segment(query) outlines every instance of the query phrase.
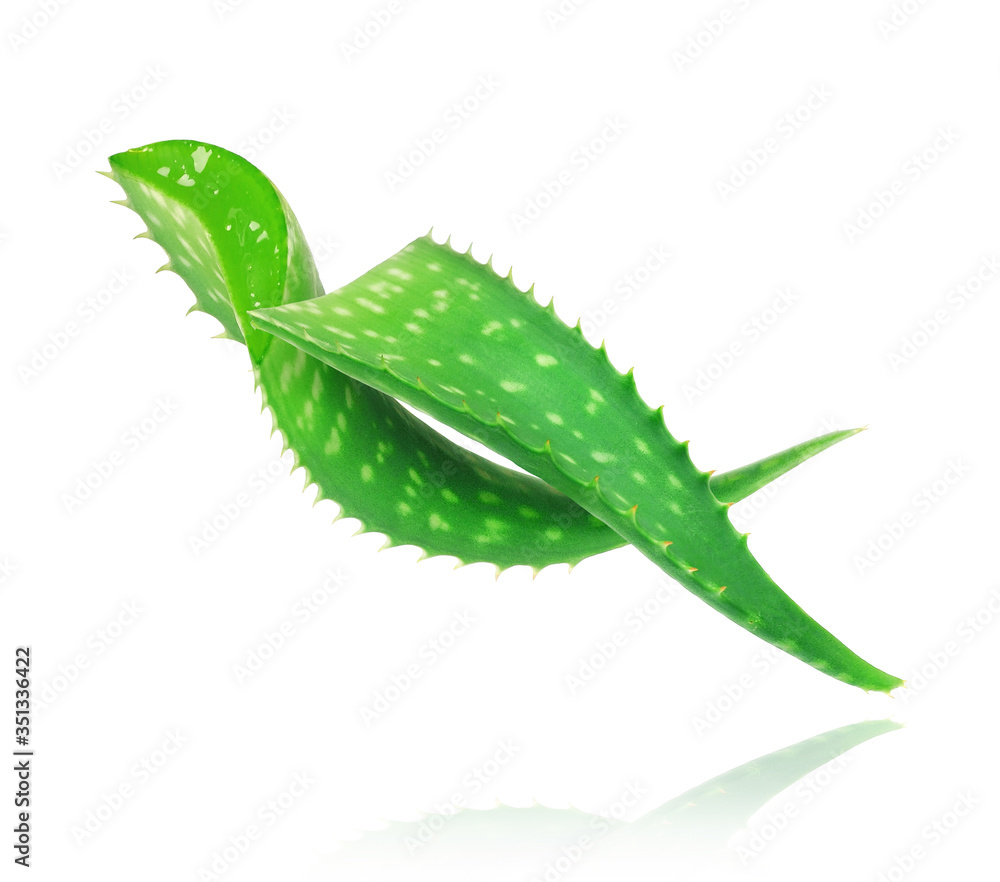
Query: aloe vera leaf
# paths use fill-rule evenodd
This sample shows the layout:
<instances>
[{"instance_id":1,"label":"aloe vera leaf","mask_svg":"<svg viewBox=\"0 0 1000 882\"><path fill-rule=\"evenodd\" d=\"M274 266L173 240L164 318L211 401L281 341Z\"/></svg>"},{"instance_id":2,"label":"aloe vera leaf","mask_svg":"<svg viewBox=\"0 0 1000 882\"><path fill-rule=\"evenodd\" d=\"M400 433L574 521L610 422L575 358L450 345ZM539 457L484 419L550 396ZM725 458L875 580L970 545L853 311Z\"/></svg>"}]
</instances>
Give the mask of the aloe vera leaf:
<instances>
[{"instance_id":1,"label":"aloe vera leaf","mask_svg":"<svg viewBox=\"0 0 1000 882\"><path fill-rule=\"evenodd\" d=\"M387 534L386 545L413 544L429 555L452 555L465 562L487 561L502 569L524 563L537 569L553 563L571 563L624 544L624 540L556 490L536 478L495 464L446 439L389 397L342 374L287 343L251 328L246 317L248 308L313 298L323 294L313 258L291 209L270 181L246 160L218 147L194 141L165 141L111 156L111 177L126 191L125 205L138 213L149 229L144 235L162 246L170 259L164 268L177 273L197 296L194 308L218 318L227 337L246 342L264 405L309 482L318 485L317 498L337 501L343 515L359 519L364 527ZM464 530L425 530L424 525L434 516L444 521L456 507L462 511Z\"/></svg>"},{"instance_id":2,"label":"aloe vera leaf","mask_svg":"<svg viewBox=\"0 0 1000 882\"><path fill-rule=\"evenodd\" d=\"M746 498L800 464L837 443L864 430L864 427L844 430L832 431L757 461L727 472L711 475L710 487L714 495L722 502L735 502Z\"/></svg>"},{"instance_id":3,"label":"aloe vera leaf","mask_svg":"<svg viewBox=\"0 0 1000 882\"><path fill-rule=\"evenodd\" d=\"M697 596L748 631L835 678L867 690L889 692L903 682L869 664L811 618L772 581L747 548L747 536L733 528L725 505L710 492L709 474L693 466L686 442L677 442L664 425L662 410L649 407L639 396L631 371L622 375L611 364L604 349L590 347L579 328L566 327L551 306L540 307L535 298L472 257L435 242L427 234L346 286L321 298L249 312L252 325L300 347L304 352L472 437L575 500ZM466 532L464 511L457 508L416 517L425 533Z\"/></svg>"},{"instance_id":4,"label":"aloe vera leaf","mask_svg":"<svg viewBox=\"0 0 1000 882\"><path fill-rule=\"evenodd\" d=\"M282 342L247 326L247 308L310 299L323 294L313 258L293 213L271 182L248 161L219 147L195 141L167 141L112 156L110 176L127 192L123 204L139 213L149 229L140 235L159 243L170 259L162 269L178 273L195 295L194 309L212 315L223 327L223 337L249 344L257 383L276 426L310 480L318 485L318 497L336 500L344 513L361 519L365 527L387 534L387 544L415 544L430 554L449 554L466 561L487 560L503 568L522 563L537 570L551 563L573 564L586 557L625 545L619 535L546 484L465 451L417 419L390 398L343 375ZM412 511L429 506L432 511L457 498L468 513L468 532L429 537L413 530ZM757 482L728 480L731 473L712 476L712 489L726 501L737 501L802 460L779 453L772 468L756 473ZM374 499L363 466L373 460L402 495L388 501L384 487ZM472 536L506 536L504 543L472 542Z\"/></svg>"}]
</instances>

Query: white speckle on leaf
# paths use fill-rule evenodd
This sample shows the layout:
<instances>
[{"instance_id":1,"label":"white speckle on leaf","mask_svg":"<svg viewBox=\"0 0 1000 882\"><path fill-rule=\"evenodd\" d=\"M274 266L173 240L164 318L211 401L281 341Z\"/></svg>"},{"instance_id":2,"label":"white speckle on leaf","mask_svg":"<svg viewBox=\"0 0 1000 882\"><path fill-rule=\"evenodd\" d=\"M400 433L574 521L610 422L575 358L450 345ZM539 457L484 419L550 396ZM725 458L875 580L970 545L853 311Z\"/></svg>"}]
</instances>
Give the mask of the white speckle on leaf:
<instances>
[{"instance_id":1,"label":"white speckle on leaf","mask_svg":"<svg viewBox=\"0 0 1000 882\"><path fill-rule=\"evenodd\" d=\"M195 172L200 174L205 168L209 159L212 154L212 150L206 149L202 144L191 153Z\"/></svg>"},{"instance_id":2,"label":"white speckle on leaf","mask_svg":"<svg viewBox=\"0 0 1000 882\"><path fill-rule=\"evenodd\" d=\"M335 427L331 431L330 437L326 443L323 451L328 455L338 454L342 446L339 432Z\"/></svg>"}]
</instances>

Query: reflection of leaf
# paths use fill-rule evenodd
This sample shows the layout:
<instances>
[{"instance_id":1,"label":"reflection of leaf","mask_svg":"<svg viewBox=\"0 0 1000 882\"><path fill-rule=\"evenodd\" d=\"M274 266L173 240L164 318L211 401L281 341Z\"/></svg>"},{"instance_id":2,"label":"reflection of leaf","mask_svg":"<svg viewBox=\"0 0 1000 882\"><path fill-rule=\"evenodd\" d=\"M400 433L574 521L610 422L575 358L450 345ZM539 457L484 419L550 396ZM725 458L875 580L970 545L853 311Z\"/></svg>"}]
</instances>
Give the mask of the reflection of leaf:
<instances>
[{"instance_id":1,"label":"reflection of leaf","mask_svg":"<svg viewBox=\"0 0 1000 882\"><path fill-rule=\"evenodd\" d=\"M657 411L640 399L631 373L617 373L603 347L596 349L532 296L472 258L424 236L332 295L323 295L313 258L289 206L267 178L248 162L220 148L191 141L166 141L114 155L111 174L171 260L167 263L195 292L196 307L221 322L226 336L246 344L257 384L283 438L321 497L338 501L342 512L387 535L387 544L414 544L431 553L506 566L570 563L629 542L694 594L743 628L831 676L867 690L890 691L902 682L864 661L807 614L768 577L728 518L728 505L852 432L833 433L715 479L692 463L686 442L676 442ZM401 406L402 401L485 443L530 474L519 473L472 454L438 434Z\"/></svg>"},{"instance_id":2,"label":"reflection of leaf","mask_svg":"<svg viewBox=\"0 0 1000 882\"><path fill-rule=\"evenodd\" d=\"M574 809L556 809L539 806L520 808L504 806L484 810L464 809L448 815L432 814L411 822L390 822L384 829L365 833L357 840L343 843L324 868L336 877L369 880L412 879L414 872L457 870L477 873L473 878L506 878L503 874L532 873L541 878L541 868L582 836L589 836L594 846L586 852L586 864L592 868L621 859L648 859L692 852L706 856L722 853L725 843L743 828L747 820L775 795L848 750L872 738L902 727L892 720L864 721L838 728L745 763L694 788L631 823L618 822Z\"/></svg>"},{"instance_id":3,"label":"reflection of leaf","mask_svg":"<svg viewBox=\"0 0 1000 882\"><path fill-rule=\"evenodd\" d=\"M861 743L886 732L901 728L900 724L887 720L860 722L835 729L748 762L694 788L634 822L621 835L649 846L656 842L698 844L705 847L720 846L742 827L757 810L773 797L807 774Z\"/></svg>"}]
</instances>

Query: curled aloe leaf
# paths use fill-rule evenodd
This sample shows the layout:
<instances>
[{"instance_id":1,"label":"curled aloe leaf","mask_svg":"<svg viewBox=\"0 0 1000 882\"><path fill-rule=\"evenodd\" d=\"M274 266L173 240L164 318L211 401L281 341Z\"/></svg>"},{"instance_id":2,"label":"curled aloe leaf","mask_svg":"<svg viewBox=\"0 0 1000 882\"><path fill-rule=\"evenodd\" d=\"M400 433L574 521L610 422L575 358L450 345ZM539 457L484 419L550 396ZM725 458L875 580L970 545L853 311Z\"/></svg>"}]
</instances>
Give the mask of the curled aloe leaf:
<instances>
[{"instance_id":1,"label":"curled aloe leaf","mask_svg":"<svg viewBox=\"0 0 1000 882\"><path fill-rule=\"evenodd\" d=\"M466 562L487 561L502 569L522 563L538 569L553 563L572 563L624 544L623 539L541 480L496 464L460 447L416 418L392 398L359 383L287 343L249 326L247 309L315 298L323 294L314 260L290 208L268 179L247 161L220 148L191 141L167 141L111 156L111 175L128 194L124 204L138 213L149 228L144 235L160 244L171 258L164 268L179 274L197 296L194 309L210 314L221 322L225 337L246 342L265 407L271 411L274 425L322 499L331 499L366 528L387 534L386 545L413 544L431 555L452 555ZM426 522L455 504L466 514L464 533L425 529ZM470 546L466 538L472 533L493 538Z\"/></svg>"},{"instance_id":2,"label":"curled aloe leaf","mask_svg":"<svg viewBox=\"0 0 1000 882\"><path fill-rule=\"evenodd\" d=\"M124 204L136 211L171 259L165 267L179 274L196 295L195 307L219 319L225 336L245 342L266 409L320 497L335 500L343 513L388 536L385 545L410 544L466 562L489 561L497 566L569 564L629 542L708 603L755 634L839 679L867 689L889 690L902 682L867 664L806 615L765 575L728 519L726 507L856 430L822 436L734 472L711 476L693 466L685 444L674 441L661 416L640 400L630 373L622 375L575 330L488 267L425 236L340 291L324 296L313 259L295 217L274 185L251 164L224 149L194 141L167 141L112 156L110 176L127 192ZM400 400L483 442L530 473L511 470L457 446L407 411Z\"/></svg>"}]
</instances>

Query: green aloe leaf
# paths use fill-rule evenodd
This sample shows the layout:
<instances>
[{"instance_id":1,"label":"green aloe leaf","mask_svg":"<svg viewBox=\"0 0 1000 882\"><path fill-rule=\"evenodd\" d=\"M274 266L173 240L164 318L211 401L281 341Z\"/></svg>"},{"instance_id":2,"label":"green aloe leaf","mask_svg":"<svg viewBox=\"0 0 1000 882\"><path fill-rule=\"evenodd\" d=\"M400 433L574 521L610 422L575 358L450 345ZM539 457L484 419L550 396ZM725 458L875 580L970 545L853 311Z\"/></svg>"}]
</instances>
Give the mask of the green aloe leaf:
<instances>
[{"instance_id":1,"label":"green aloe leaf","mask_svg":"<svg viewBox=\"0 0 1000 882\"><path fill-rule=\"evenodd\" d=\"M335 500L342 513L387 536L386 545L412 544L432 555L452 555L465 562L486 561L503 568L524 563L537 569L553 563L573 563L624 544L624 540L565 496L534 477L506 468L460 447L411 414L394 399L356 381L289 344L249 327L247 309L315 298L323 294L314 260L292 211L271 182L249 162L221 148L192 141L166 141L111 156L111 176L126 191L125 205L139 214L149 229L141 235L159 243L170 257L164 268L179 274L197 296L194 309L211 314L224 326L223 336L248 343L256 383L276 428L322 499ZM428 531L423 527L430 518L457 504L465 514L464 531ZM469 534L490 537L489 541L468 542Z\"/></svg>"},{"instance_id":2,"label":"green aloe leaf","mask_svg":"<svg viewBox=\"0 0 1000 882\"><path fill-rule=\"evenodd\" d=\"M730 522L727 507L711 491L708 474L692 464L686 443L675 440L664 424L662 410L649 407L638 395L631 371L621 374L611 364L603 347L596 349L586 342L579 327L569 328L547 307L482 263L426 236L419 238L350 284L322 298L249 312L252 325L294 345L357 380L405 402L482 443L559 490L610 527L688 589L737 624L831 676L868 690L889 691L902 682L867 663L812 619L774 583L750 553L746 539ZM465 531L465 513L460 505L414 516L428 534ZM491 543L504 538L501 530L473 533L473 542ZM382 487L388 479L371 463L374 480ZM544 531L556 541L563 535L560 527L547 527Z\"/></svg>"},{"instance_id":3,"label":"green aloe leaf","mask_svg":"<svg viewBox=\"0 0 1000 882\"><path fill-rule=\"evenodd\" d=\"M837 443L861 432L864 427L830 432L749 464L721 474L713 474L710 479L710 486L715 496L722 502L736 502L751 495L800 464Z\"/></svg>"},{"instance_id":4,"label":"green aloe leaf","mask_svg":"<svg viewBox=\"0 0 1000 882\"><path fill-rule=\"evenodd\" d=\"M386 545L413 544L429 555L451 555L465 562L489 561L499 568L570 563L631 542L689 587L746 628L849 683L886 690L900 682L866 665L811 620L767 579L725 517L725 505L747 496L811 456L858 430L830 433L735 471L711 476L691 466L685 447L651 426L662 419L640 403L630 376L621 377L581 336L539 309L532 299L473 260L425 237L340 292L324 297L315 264L295 217L274 184L246 160L221 148L195 141L166 141L112 156L110 176L127 192L123 203L141 216L149 229L140 234L161 244L170 259L164 267L179 274L195 294L195 307L219 320L225 336L246 344L266 409L321 499L334 499L344 514L387 536ZM460 300L477 305L467 317L491 326L484 364L496 383L481 390L484 401L527 400L505 375L508 357L523 358L525 350L508 345L515 320L547 329L548 355L536 360L527 379L556 378L554 399L581 410L572 426L539 395L524 415L526 433L511 432L512 408L492 422L488 412L454 407L456 386L470 375L461 342L469 327L446 313ZM626 510L632 486L622 480L623 464L608 458L601 488L571 463L587 424L599 411L608 423L600 442L634 442L632 479L666 480L658 507L646 504L652 485ZM387 362L414 357L446 363L413 346L423 314L439 323L445 337L421 340L429 352L439 350L455 374L439 373L431 394L419 378L393 375ZM501 466L452 443L401 406L398 399L441 418L532 472L528 475ZM586 401L559 398L577 366L591 372L601 363ZM382 319L381 328L354 326L361 338L360 359L347 354L341 344L359 340L348 320L360 315ZM272 324L281 310L306 310L310 319L295 331ZM725 547L712 568L690 563L722 537ZM556 429L556 450L536 449L541 426ZM619 408L639 420L632 435L618 419ZM735 589L713 578L716 571L733 573ZM666 531L682 538L680 549L660 537ZM442 289L462 296L452 300L432 293ZM352 315L341 296L353 290ZM501 295L518 295L515 312ZM589 452L618 457L611 449Z\"/></svg>"},{"instance_id":5,"label":"green aloe leaf","mask_svg":"<svg viewBox=\"0 0 1000 882\"><path fill-rule=\"evenodd\" d=\"M112 177L128 194L122 203L139 214L149 229L139 235L157 242L170 258L162 268L178 274L197 297L193 309L212 315L223 327L222 337L250 343L256 381L280 431L322 498L336 500L344 513L362 520L364 527L388 534L388 544L415 544L432 554L449 554L468 562L483 560L504 568L520 563L536 569L555 563L575 564L586 557L625 545L622 537L544 483L469 453L415 418L391 398L358 383L297 350L247 326L247 308L310 299L324 294L311 253L287 203L267 178L245 159L216 146L193 141L166 141L111 156ZM468 514L468 524L482 536L490 524L501 523L509 544L469 543L467 534L432 537L413 531L412 511L440 505L458 495ZM795 451L817 443L812 441L777 456L770 469L756 472L756 482L730 480L739 471L712 476L712 488L724 502L743 498L803 460ZM364 465L374 459L397 489L414 483L418 491L392 500L384 487L375 497L363 479ZM539 528L560 528L559 539Z\"/></svg>"}]
</instances>

